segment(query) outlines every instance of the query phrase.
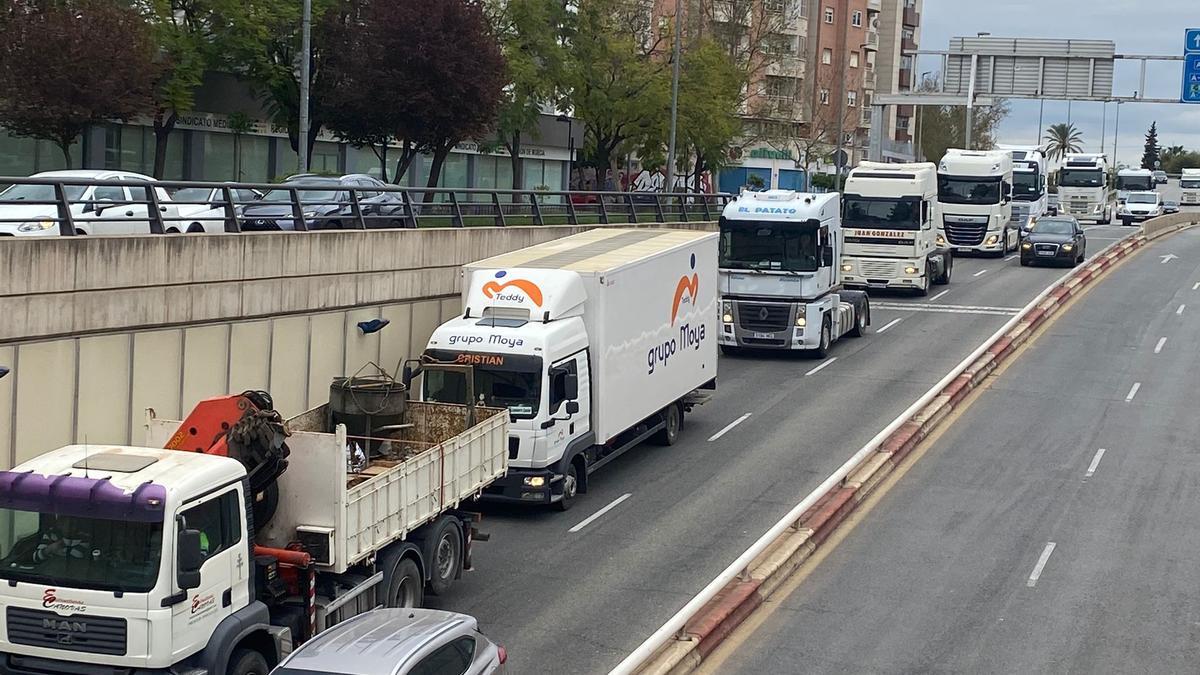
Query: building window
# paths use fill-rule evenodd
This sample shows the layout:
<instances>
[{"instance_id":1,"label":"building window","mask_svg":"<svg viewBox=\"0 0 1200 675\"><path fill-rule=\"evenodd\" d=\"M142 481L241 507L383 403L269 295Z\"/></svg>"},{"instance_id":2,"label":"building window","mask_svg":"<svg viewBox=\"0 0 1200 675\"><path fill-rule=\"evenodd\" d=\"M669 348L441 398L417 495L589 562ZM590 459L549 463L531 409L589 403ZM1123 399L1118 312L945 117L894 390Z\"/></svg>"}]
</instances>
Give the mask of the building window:
<instances>
[{"instance_id":1,"label":"building window","mask_svg":"<svg viewBox=\"0 0 1200 675\"><path fill-rule=\"evenodd\" d=\"M900 68L902 70L912 70L912 61L913 60L911 55L905 55L901 57Z\"/></svg>"},{"instance_id":2,"label":"building window","mask_svg":"<svg viewBox=\"0 0 1200 675\"><path fill-rule=\"evenodd\" d=\"M822 52L822 63L826 65L832 64L832 50L828 48L824 48Z\"/></svg>"},{"instance_id":3,"label":"building window","mask_svg":"<svg viewBox=\"0 0 1200 675\"><path fill-rule=\"evenodd\" d=\"M847 102L850 107L854 107L857 106L858 96L858 92L854 91L847 91Z\"/></svg>"},{"instance_id":4,"label":"building window","mask_svg":"<svg viewBox=\"0 0 1200 675\"><path fill-rule=\"evenodd\" d=\"M857 10L852 13L852 26L857 27L862 27L863 23L863 14L861 10Z\"/></svg>"},{"instance_id":5,"label":"building window","mask_svg":"<svg viewBox=\"0 0 1200 675\"><path fill-rule=\"evenodd\" d=\"M843 145L853 145L854 141L854 136L853 132L848 132L844 134Z\"/></svg>"},{"instance_id":6,"label":"building window","mask_svg":"<svg viewBox=\"0 0 1200 675\"><path fill-rule=\"evenodd\" d=\"M834 24L834 9L831 7L825 7L824 12L824 22L827 24Z\"/></svg>"},{"instance_id":7,"label":"building window","mask_svg":"<svg viewBox=\"0 0 1200 675\"><path fill-rule=\"evenodd\" d=\"M849 63L851 68L858 68L860 64L859 59L859 53L854 51L850 53Z\"/></svg>"},{"instance_id":8,"label":"building window","mask_svg":"<svg viewBox=\"0 0 1200 675\"><path fill-rule=\"evenodd\" d=\"M902 32L902 36L904 40L913 41L915 33L911 28L903 28Z\"/></svg>"},{"instance_id":9,"label":"building window","mask_svg":"<svg viewBox=\"0 0 1200 675\"><path fill-rule=\"evenodd\" d=\"M799 16L802 18L807 18L808 14L807 7L808 3L807 0L801 0L799 3Z\"/></svg>"},{"instance_id":10,"label":"building window","mask_svg":"<svg viewBox=\"0 0 1200 675\"><path fill-rule=\"evenodd\" d=\"M765 38L763 44L763 51L768 54L777 55L793 55L795 52L795 44L792 36L780 34L772 34Z\"/></svg>"},{"instance_id":11,"label":"building window","mask_svg":"<svg viewBox=\"0 0 1200 675\"><path fill-rule=\"evenodd\" d=\"M766 11L775 14L784 14L787 9L787 0L765 0L764 4Z\"/></svg>"},{"instance_id":12,"label":"building window","mask_svg":"<svg viewBox=\"0 0 1200 675\"><path fill-rule=\"evenodd\" d=\"M868 107L872 105L873 97L873 92L869 91L863 91L863 103L864 107Z\"/></svg>"},{"instance_id":13,"label":"building window","mask_svg":"<svg viewBox=\"0 0 1200 675\"><path fill-rule=\"evenodd\" d=\"M910 124L910 118L906 117L897 117L896 122L896 126L897 130L906 132L909 128Z\"/></svg>"},{"instance_id":14,"label":"building window","mask_svg":"<svg viewBox=\"0 0 1200 675\"><path fill-rule=\"evenodd\" d=\"M829 105L830 97L830 90L822 88L819 94L820 101L822 105Z\"/></svg>"},{"instance_id":15,"label":"building window","mask_svg":"<svg viewBox=\"0 0 1200 675\"><path fill-rule=\"evenodd\" d=\"M765 93L768 98L778 100L786 100L792 98L794 90L794 80L790 78L784 77L767 76L765 79Z\"/></svg>"}]
</instances>

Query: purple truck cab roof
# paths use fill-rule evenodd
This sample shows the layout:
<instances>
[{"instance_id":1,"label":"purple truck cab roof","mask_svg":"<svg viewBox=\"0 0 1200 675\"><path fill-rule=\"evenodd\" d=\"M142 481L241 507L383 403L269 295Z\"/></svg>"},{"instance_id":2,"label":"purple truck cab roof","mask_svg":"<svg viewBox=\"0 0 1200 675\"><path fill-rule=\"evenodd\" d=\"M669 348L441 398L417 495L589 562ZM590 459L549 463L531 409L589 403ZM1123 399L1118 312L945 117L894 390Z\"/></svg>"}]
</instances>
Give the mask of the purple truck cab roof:
<instances>
[{"instance_id":1,"label":"purple truck cab roof","mask_svg":"<svg viewBox=\"0 0 1200 675\"><path fill-rule=\"evenodd\" d=\"M31 472L0 471L0 507L19 510L83 517L153 523L163 521L167 493L165 486L149 482L142 484L131 492L127 492L110 482L109 478L90 478L66 475L48 476Z\"/></svg>"}]
</instances>

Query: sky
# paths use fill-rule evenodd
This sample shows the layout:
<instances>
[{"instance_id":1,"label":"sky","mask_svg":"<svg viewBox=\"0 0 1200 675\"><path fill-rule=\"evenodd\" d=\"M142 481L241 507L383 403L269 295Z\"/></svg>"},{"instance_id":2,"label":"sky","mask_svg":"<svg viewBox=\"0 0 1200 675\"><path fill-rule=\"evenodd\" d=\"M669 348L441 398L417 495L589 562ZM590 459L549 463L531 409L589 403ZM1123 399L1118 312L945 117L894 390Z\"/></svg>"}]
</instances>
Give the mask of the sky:
<instances>
[{"instance_id":1,"label":"sky","mask_svg":"<svg viewBox=\"0 0 1200 675\"><path fill-rule=\"evenodd\" d=\"M951 37L972 36L984 30L996 37L1030 37L1110 40L1116 43L1117 54L1162 55L1182 55L1185 27L1200 27L1200 0L924 0L920 48L934 50L947 50ZM1140 162L1145 134L1152 121L1157 121L1160 146L1180 145L1200 151L1200 105L1134 103L1121 105L1117 161L1122 164ZM1105 148L1112 160L1116 103L1107 104L1107 123L1100 102L1081 102L1070 105L1070 121L1081 130L1085 151L1099 151L1101 128L1106 125ZM1011 100L1012 112L1000 127L997 142L1031 144L1037 140L1039 105L1038 101ZM1180 96L1182 62L1148 62L1146 96L1164 98ZM1132 95L1139 85L1140 63L1117 61L1114 83L1114 95ZM1046 101L1041 129L1068 120L1068 102ZM940 69L940 56L923 56L914 67L916 74Z\"/></svg>"}]
</instances>

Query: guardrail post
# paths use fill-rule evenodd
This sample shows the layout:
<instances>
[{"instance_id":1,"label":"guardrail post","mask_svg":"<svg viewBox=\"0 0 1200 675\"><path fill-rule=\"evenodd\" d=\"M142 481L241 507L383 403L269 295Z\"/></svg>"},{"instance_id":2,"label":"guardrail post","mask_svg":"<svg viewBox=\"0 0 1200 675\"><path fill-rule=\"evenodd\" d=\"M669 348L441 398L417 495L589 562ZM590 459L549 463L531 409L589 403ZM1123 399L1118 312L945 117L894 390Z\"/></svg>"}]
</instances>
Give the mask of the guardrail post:
<instances>
[{"instance_id":1,"label":"guardrail post","mask_svg":"<svg viewBox=\"0 0 1200 675\"><path fill-rule=\"evenodd\" d=\"M146 185L145 190L149 219L150 234L163 234L165 231L162 215L166 207L159 204L155 187L152 185ZM181 222L178 227L182 228Z\"/></svg>"},{"instance_id":2,"label":"guardrail post","mask_svg":"<svg viewBox=\"0 0 1200 675\"><path fill-rule=\"evenodd\" d=\"M224 204L224 210L225 214L224 231L228 233L241 233L240 220L234 202L232 190L229 186L221 187Z\"/></svg>"},{"instance_id":3,"label":"guardrail post","mask_svg":"<svg viewBox=\"0 0 1200 675\"><path fill-rule=\"evenodd\" d=\"M506 227L506 222L498 193L494 191L491 194L493 206L495 207L496 213L494 217L495 226Z\"/></svg>"},{"instance_id":4,"label":"guardrail post","mask_svg":"<svg viewBox=\"0 0 1200 675\"><path fill-rule=\"evenodd\" d=\"M76 232L71 211L69 202L63 184L60 182L54 184L54 192L57 203L59 229L61 236L75 236Z\"/></svg>"},{"instance_id":5,"label":"guardrail post","mask_svg":"<svg viewBox=\"0 0 1200 675\"><path fill-rule=\"evenodd\" d=\"M419 226L417 213L414 210L410 195L407 190L401 190L401 197L405 214L405 220L408 226L415 229Z\"/></svg>"},{"instance_id":6,"label":"guardrail post","mask_svg":"<svg viewBox=\"0 0 1200 675\"><path fill-rule=\"evenodd\" d=\"M352 215L357 229L366 229L363 213L358 198L358 189L350 186L349 191Z\"/></svg>"},{"instance_id":7,"label":"guardrail post","mask_svg":"<svg viewBox=\"0 0 1200 675\"><path fill-rule=\"evenodd\" d=\"M634 204L633 194L628 192L626 196L629 212L629 216L632 224L638 222L635 203Z\"/></svg>"},{"instance_id":8,"label":"guardrail post","mask_svg":"<svg viewBox=\"0 0 1200 675\"><path fill-rule=\"evenodd\" d=\"M682 195L678 198L680 207L680 214L681 222L689 222L687 211L687 198L686 194Z\"/></svg>"},{"instance_id":9,"label":"guardrail post","mask_svg":"<svg viewBox=\"0 0 1200 675\"><path fill-rule=\"evenodd\" d=\"M575 206L570 194L565 196L567 202L568 212L568 223L571 225L578 225L578 220Z\"/></svg>"},{"instance_id":10,"label":"guardrail post","mask_svg":"<svg viewBox=\"0 0 1200 675\"><path fill-rule=\"evenodd\" d=\"M606 203L602 195L599 206L600 220L601 224L609 224L609 220L607 210Z\"/></svg>"},{"instance_id":11,"label":"guardrail post","mask_svg":"<svg viewBox=\"0 0 1200 675\"><path fill-rule=\"evenodd\" d=\"M291 199L291 205L293 216L293 226L295 231L307 231L307 225L303 213L302 205L299 198L298 189L294 188L289 188L289 192Z\"/></svg>"},{"instance_id":12,"label":"guardrail post","mask_svg":"<svg viewBox=\"0 0 1200 675\"><path fill-rule=\"evenodd\" d=\"M452 207L452 223L454 227L463 227L464 223L461 208L455 192L450 192L449 195Z\"/></svg>"},{"instance_id":13,"label":"guardrail post","mask_svg":"<svg viewBox=\"0 0 1200 675\"><path fill-rule=\"evenodd\" d=\"M656 221L660 223L666 222L662 201L662 193L654 193L654 197L656 212Z\"/></svg>"},{"instance_id":14,"label":"guardrail post","mask_svg":"<svg viewBox=\"0 0 1200 675\"><path fill-rule=\"evenodd\" d=\"M703 208L704 218L706 221L711 220L711 213L709 207L709 198L705 196L701 197L701 201Z\"/></svg>"},{"instance_id":15,"label":"guardrail post","mask_svg":"<svg viewBox=\"0 0 1200 675\"><path fill-rule=\"evenodd\" d=\"M537 200L537 196L536 192L530 192L530 196L533 216L536 225L544 225L544 221L542 215L540 206Z\"/></svg>"}]
</instances>

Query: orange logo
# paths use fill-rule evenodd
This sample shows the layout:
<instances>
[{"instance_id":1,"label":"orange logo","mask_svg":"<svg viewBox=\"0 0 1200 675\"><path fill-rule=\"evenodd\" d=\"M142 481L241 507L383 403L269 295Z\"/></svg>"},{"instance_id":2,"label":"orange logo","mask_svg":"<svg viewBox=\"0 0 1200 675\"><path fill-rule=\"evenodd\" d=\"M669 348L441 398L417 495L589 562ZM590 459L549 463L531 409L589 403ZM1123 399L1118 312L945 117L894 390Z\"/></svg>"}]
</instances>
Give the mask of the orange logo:
<instances>
[{"instance_id":1,"label":"orange logo","mask_svg":"<svg viewBox=\"0 0 1200 675\"><path fill-rule=\"evenodd\" d=\"M512 295L506 296L500 294L510 286L523 292L525 296L537 306L542 307L543 295L539 286L532 282L524 279L512 279L507 281L501 282L494 280L488 282L483 285L482 290L485 296L493 299L512 300L521 301L520 297ZM500 271L495 274L497 279L503 279L508 273L504 271Z\"/></svg>"},{"instance_id":2,"label":"orange logo","mask_svg":"<svg viewBox=\"0 0 1200 675\"><path fill-rule=\"evenodd\" d=\"M698 276L694 271L690 277L685 275L679 279L675 292L672 306L671 319L671 324L674 325L678 315L679 308L683 301L684 294L687 293L690 300L695 303L698 292ZM691 268L694 270L696 261L694 253L690 259Z\"/></svg>"}]
</instances>

